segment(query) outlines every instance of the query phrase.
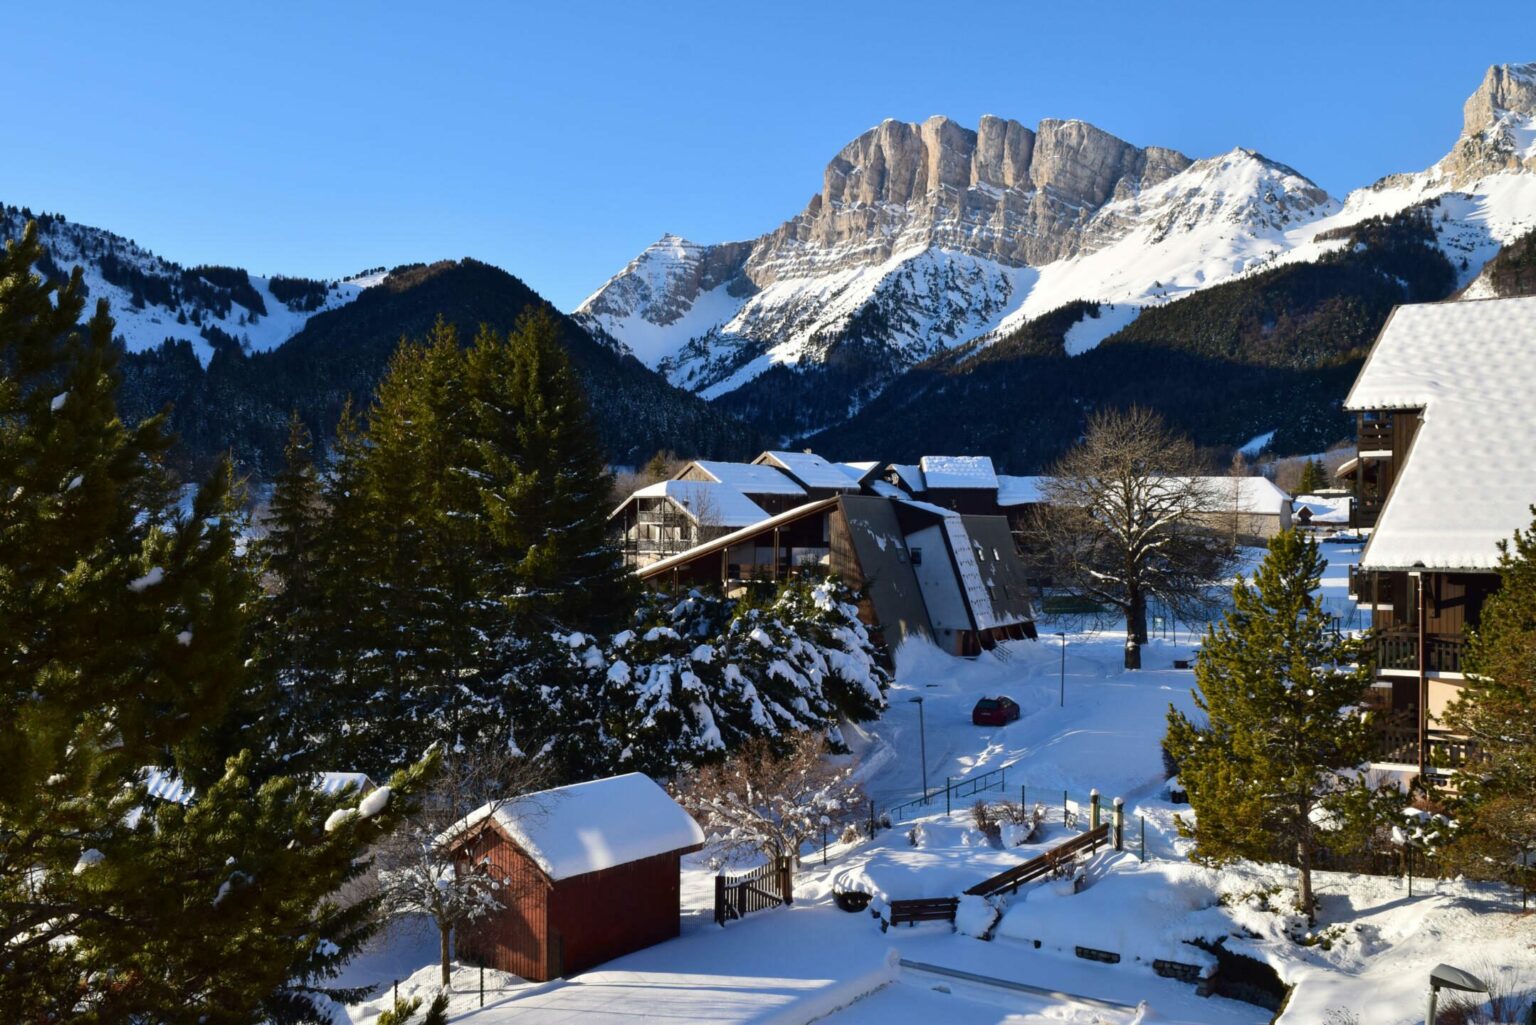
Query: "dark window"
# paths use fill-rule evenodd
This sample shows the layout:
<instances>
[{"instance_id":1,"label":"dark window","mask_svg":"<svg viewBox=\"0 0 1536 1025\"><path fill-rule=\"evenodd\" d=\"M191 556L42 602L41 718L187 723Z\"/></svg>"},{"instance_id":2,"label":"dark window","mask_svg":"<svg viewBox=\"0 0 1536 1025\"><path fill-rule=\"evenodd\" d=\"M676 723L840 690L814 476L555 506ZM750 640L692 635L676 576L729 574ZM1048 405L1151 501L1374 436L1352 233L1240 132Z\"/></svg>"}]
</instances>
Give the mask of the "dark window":
<instances>
[{"instance_id":1,"label":"dark window","mask_svg":"<svg viewBox=\"0 0 1536 1025\"><path fill-rule=\"evenodd\" d=\"M910 549L911 561L912 565L922 565L922 549L919 547L914 547Z\"/></svg>"}]
</instances>

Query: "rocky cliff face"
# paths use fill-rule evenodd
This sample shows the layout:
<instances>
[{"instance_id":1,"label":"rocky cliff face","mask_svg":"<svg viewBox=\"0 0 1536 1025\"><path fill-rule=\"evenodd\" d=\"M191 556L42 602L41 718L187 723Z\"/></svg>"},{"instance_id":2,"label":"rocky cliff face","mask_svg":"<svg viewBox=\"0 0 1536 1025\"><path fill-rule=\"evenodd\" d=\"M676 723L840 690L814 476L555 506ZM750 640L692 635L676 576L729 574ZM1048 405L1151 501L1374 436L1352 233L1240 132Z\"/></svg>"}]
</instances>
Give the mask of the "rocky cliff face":
<instances>
[{"instance_id":1,"label":"rocky cliff face","mask_svg":"<svg viewBox=\"0 0 1536 1025\"><path fill-rule=\"evenodd\" d=\"M1077 254L1084 247L1083 230L1099 207L1112 199L1132 196L1190 166L1190 159L1169 149L1141 149L1081 121L1044 121L1035 132L1017 122L987 116L974 131L941 116L916 125L889 120L852 141L827 165L822 189L803 212L755 245L746 273L760 287L780 279L884 262L897 252L933 246L990 259L1009 266L1040 265Z\"/></svg>"},{"instance_id":2,"label":"rocky cliff face","mask_svg":"<svg viewBox=\"0 0 1536 1025\"><path fill-rule=\"evenodd\" d=\"M946 347L993 336L1077 299L1144 308L1277 263L1315 259L1337 245L1340 227L1435 200L1440 245L1468 280L1503 242L1536 223L1536 133L1536 64L1492 67L1465 106L1465 129L1447 157L1425 172L1387 177L1340 204L1297 171L1243 148L1195 161L1171 149L1133 145L1082 121L1044 120L1035 128L989 115L973 130L941 116L916 124L888 120L851 141L826 165L820 189L800 213L755 241L703 247L668 236L649 249L578 308L577 318L665 372L674 383L738 408L765 409L782 390L782 367L825 376L848 394L817 403L821 416L847 416L906 367Z\"/></svg>"}]
</instances>

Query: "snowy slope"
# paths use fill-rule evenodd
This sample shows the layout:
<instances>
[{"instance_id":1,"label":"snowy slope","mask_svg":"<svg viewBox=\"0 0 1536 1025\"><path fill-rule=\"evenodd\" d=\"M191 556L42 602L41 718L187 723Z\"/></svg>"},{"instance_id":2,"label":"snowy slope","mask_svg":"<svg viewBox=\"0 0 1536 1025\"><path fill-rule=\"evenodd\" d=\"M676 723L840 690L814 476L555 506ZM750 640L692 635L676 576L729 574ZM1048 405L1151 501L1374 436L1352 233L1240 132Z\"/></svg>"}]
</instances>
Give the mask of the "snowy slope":
<instances>
[{"instance_id":1,"label":"snowy slope","mask_svg":"<svg viewBox=\"0 0 1536 1025\"><path fill-rule=\"evenodd\" d=\"M1037 165L1049 133L1082 132L1103 159L1092 172L1122 176L1096 194L1083 167L1032 171L1016 137L1029 131L1009 121L1006 154L983 154L1000 121L984 117L979 136L940 118L916 126L887 122L851 143L827 166L824 189L801 214L753 242L706 247L667 235L584 301L574 315L603 329L678 384L713 399L734 391L776 365L813 369L828 360L842 342L882 345L888 376L946 347L1003 334L1075 299L1114 304L1109 316L1081 322L1069 339L1069 352L1082 353L1133 319L1136 310L1290 261L1314 261L1345 243L1318 236L1433 200L1439 242L1467 285L1499 246L1536 225L1536 64L1493 67L1466 105L1464 130L1445 158L1423 172L1392 175L1336 201L1297 171L1242 148L1195 162L1166 150L1137 150L1079 122L1042 122L1034 145ZM929 141L926 169L892 163L903 151L877 147L904 132ZM969 176L956 163L973 142ZM899 177L913 187L898 196L889 182ZM879 158L874 170L856 161Z\"/></svg>"},{"instance_id":2,"label":"snowy slope","mask_svg":"<svg viewBox=\"0 0 1536 1025\"><path fill-rule=\"evenodd\" d=\"M56 271L63 275L80 265L87 290L87 316L98 298L107 298L118 334L130 352L154 348L168 338L190 341L200 360L206 363L214 351L202 333L206 326L222 331L253 352L277 347L299 331L313 314L346 305L378 278L325 283L323 297L312 310L298 299L286 304L272 293L272 279L248 273L246 277L258 301L216 284L114 233L52 216L39 219L39 235ZM28 219L19 208L0 206L0 239L18 238ZM135 281L140 301L135 303ZM195 279L189 286L187 274Z\"/></svg>"}]
</instances>

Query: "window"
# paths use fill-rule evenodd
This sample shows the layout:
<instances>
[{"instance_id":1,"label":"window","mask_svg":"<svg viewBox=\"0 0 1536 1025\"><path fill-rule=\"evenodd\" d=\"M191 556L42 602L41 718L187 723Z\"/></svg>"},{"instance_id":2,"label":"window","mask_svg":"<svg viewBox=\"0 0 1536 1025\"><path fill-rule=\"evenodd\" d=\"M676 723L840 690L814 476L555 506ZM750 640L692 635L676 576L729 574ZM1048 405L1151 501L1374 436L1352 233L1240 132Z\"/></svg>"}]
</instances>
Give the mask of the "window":
<instances>
[{"instance_id":1,"label":"window","mask_svg":"<svg viewBox=\"0 0 1536 1025\"><path fill-rule=\"evenodd\" d=\"M914 547L910 549L911 561L912 565L922 565L922 549L919 547Z\"/></svg>"}]
</instances>

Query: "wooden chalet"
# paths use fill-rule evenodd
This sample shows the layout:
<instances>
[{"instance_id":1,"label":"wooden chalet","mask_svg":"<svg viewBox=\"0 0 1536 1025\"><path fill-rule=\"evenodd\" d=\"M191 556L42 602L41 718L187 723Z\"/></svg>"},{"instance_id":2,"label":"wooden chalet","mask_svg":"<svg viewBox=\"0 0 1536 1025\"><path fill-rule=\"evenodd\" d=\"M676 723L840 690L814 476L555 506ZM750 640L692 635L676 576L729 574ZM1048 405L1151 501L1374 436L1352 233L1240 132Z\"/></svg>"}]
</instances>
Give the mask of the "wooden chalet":
<instances>
[{"instance_id":1,"label":"wooden chalet","mask_svg":"<svg viewBox=\"0 0 1536 1025\"><path fill-rule=\"evenodd\" d=\"M648 776L632 773L488 803L438 836L438 843L449 852L457 872L490 874L500 883L501 909L457 929L455 949L460 960L502 970L535 982L572 975L601 963L679 935L680 857L703 846L704 836L697 823Z\"/></svg>"},{"instance_id":2,"label":"wooden chalet","mask_svg":"<svg viewBox=\"0 0 1536 1025\"><path fill-rule=\"evenodd\" d=\"M911 636L929 638L953 653L971 655L993 647L1002 639L1034 637L1033 612L1024 571L1003 516L966 516L924 503L849 493L813 501L642 568L638 576L651 586L676 591L698 586L717 586L729 594L755 581L775 582L796 575L836 575L861 593L860 617L892 649Z\"/></svg>"},{"instance_id":3,"label":"wooden chalet","mask_svg":"<svg viewBox=\"0 0 1536 1025\"><path fill-rule=\"evenodd\" d=\"M1388 714L1380 739L1377 764L1423 774L1452 771L1476 756L1464 739L1447 732L1440 717L1462 688L1467 631L1476 629L1485 600L1498 589L1498 543L1529 523L1536 496L1536 410L1529 399L1536 374L1536 297L1401 306L1382 330L1344 405L1358 416L1359 456L1344 478L1354 482L1351 526L1370 531L1369 541L1350 579L1350 593L1373 613L1376 675L1371 704Z\"/></svg>"}]
</instances>

